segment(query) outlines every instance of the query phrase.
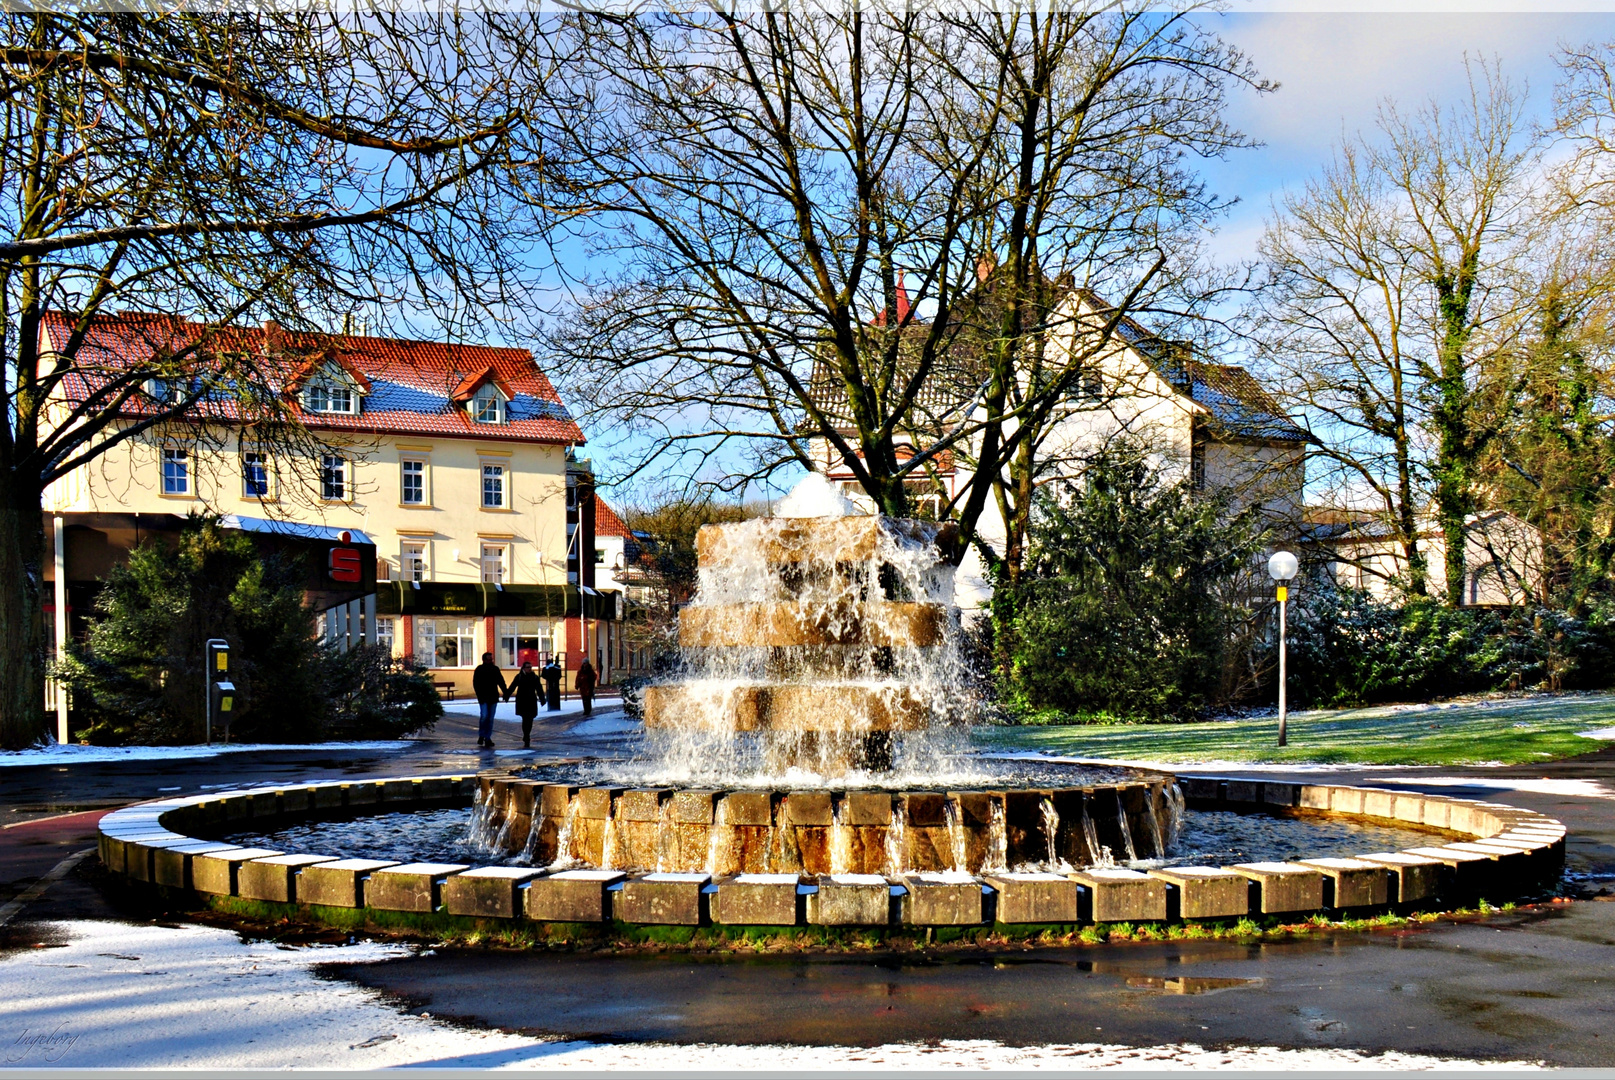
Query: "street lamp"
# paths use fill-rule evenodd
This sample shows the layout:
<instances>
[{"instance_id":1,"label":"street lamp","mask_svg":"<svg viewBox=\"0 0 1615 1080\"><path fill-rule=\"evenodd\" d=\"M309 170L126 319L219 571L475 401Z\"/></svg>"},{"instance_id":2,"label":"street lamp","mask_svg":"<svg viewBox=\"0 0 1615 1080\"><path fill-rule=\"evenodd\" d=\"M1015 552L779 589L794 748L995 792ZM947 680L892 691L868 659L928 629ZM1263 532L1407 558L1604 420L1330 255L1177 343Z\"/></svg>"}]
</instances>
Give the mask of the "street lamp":
<instances>
[{"instance_id":1,"label":"street lamp","mask_svg":"<svg viewBox=\"0 0 1615 1080\"><path fill-rule=\"evenodd\" d=\"M1287 696L1286 613L1288 593L1287 583L1298 573L1298 559L1293 553L1281 550L1272 555L1268 563L1268 573L1275 583L1279 608L1279 633L1278 746L1287 746Z\"/></svg>"}]
</instances>

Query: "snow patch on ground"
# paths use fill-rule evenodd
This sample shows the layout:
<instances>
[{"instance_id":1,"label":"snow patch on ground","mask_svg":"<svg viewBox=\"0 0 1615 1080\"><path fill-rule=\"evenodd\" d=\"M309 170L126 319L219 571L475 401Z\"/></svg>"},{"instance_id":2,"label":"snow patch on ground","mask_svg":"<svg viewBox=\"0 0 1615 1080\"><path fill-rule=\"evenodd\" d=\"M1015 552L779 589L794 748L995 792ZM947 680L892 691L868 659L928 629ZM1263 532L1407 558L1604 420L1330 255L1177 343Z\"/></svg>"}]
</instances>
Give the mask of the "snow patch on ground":
<instances>
[{"instance_id":1,"label":"snow patch on ground","mask_svg":"<svg viewBox=\"0 0 1615 1080\"><path fill-rule=\"evenodd\" d=\"M89 746L55 743L19 751L0 751L0 767L17 766L64 765L206 758L223 754L258 753L277 751L382 751L407 749L414 745L410 740L376 740L291 744L224 743L174 746Z\"/></svg>"},{"instance_id":2,"label":"snow patch on ground","mask_svg":"<svg viewBox=\"0 0 1615 1080\"><path fill-rule=\"evenodd\" d=\"M981 753L980 757L993 759L1038 761L1068 764L1113 766L1132 769L1152 770L1189 775L1214 775L1248 773L1339 773L1347 770L1365 772L1372 771L1401 772L1442 768L1451 766L1320 763L1260 763L1232 760L1215 760L1190 762L1067 756L1032 752L1002 752L998 753ZM1501 762L1489 762L1470 767L1501 767Z\"/></svg>"},{"instance_id":3,"label":"snow patch on ground","mask_svg":"<svg viewBox=\"0 0 1615 1080\"><path fill-rule=\"evenodd\" d=\"M68 943L19 951L0 958L0 1050L8 1067L208 1069L445 1067L692 1070L824 1069L1227 1068L1264 1069L1491 1069L1536 1067L1526 1062L1476 1062L1394 1052L1372 1055L1343 1049L1204 1048L1192 1043L1140 1048L1101 1043L1016 1047L980 1040L946 1040L934 1045L890 1044L871 1048L644 1044L613 1045L543 1040L496 1031L477 1031L398 1011L373 991L318 977L312 969L323 963L371 962L407 954L407 947L372 943L296 948L243 940L232 932L206 927L133 926L114 922L74 921L48 927Z\"/></svg>"},{"instance_id":4,"label":"snow patch on ground","mask_svg":"<svg viewBox=\"0 0 1615 1080\"><path fill-rule=\"evenodd\" d=\"M1588 779L1512 778L1482 778L1455 776L1421 777L1414 782L1417 786L1458 787L1480 788L1497 791L1521 791L1541 794L1610 800L1615 798L1615 792L1596 781Z\"/></svg>"},{"instance_id":5,"label":"snow patch on ground","mask_svg":"<svg viewBox=\"0 0 1615 1080\"><path fill-rule=\"evenodd\" d=\"M1609 727L1600 729L1578 732L1578 737L1600 740L1611 741L1615 741L1615 727Z\"/></svg>"}]
</instances>

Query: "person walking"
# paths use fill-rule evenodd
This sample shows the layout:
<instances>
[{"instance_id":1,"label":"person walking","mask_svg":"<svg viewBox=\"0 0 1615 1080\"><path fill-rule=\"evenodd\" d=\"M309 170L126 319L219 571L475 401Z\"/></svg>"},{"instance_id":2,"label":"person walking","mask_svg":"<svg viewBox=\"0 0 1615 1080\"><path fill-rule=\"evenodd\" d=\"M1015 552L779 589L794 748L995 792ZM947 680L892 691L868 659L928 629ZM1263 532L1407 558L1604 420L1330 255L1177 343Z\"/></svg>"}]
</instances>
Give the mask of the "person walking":
<instances>
[{"instance_id":1,"label":"person walking","mask_svg":"<svg viewBox=\"0 0 1615 1080\"><path fill-rule=\"evenodd\" d=\"M511 679L506 695L507 701L513 693L515 697L515 710L522 723L524 748L530 748L531 730L538 711L538 700L544 689L539 674L534 670L531 661L524 661L518 673Z\"/></svg>"},{"instance_id":2,"label":"person walking","mask_svg":"<svg viewBox=\"0 0 1615 1080\"><path fill-rule=\"evenodd\" d=\"M582 704L583 716L592 715L592 702L597 681L597 675L589 660L585 658L582 662L576 674L576 685Z\"/></svg>"},{"instance_id":3,"label":"person walking","mask_svg":"<svg viewBox=\"0 0 1615 1080\"><path fill-rule=\"evenodd\" d=\"M561 707L560 682L562 673L560 668L552 658L542 670L542 676L546 689L546 706L549 712L559 711Z\"/></svg>"},{"instance_id":4,"label":"person walking","mask_svg":"<svg viewBox=\"0 0 1615 1080\"><path fill-rule=\"evenodd\" d=\"M494 663L492 652L485 652L482 656L482 661L473 674L473 688L480 707L478 746L484 748L493 748L492 733L495 710L502 694L508 694L508 688L501 671Z\"/></svg>"}]
</instances>

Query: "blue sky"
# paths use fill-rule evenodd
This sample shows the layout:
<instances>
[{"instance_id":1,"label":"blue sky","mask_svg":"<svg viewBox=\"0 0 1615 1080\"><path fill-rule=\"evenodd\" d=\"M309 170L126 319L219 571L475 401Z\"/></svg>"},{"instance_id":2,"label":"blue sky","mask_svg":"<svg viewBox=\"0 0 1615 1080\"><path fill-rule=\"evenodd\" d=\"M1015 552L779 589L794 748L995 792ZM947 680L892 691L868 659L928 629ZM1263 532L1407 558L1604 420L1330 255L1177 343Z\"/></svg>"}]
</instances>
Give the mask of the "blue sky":
<instances>
[{"instance_id":1,"label":"blue sky","mask_svg":"<svg viewBox=\"0 0 1615 1080\"><path fill-rule=\"evenodd\" d=\"M1256 12L1236 3L1230 12L1207 20L1225 39L1245 50L1263 76L1281 83L1279 91L1265 96L1242 90L1232 98L1231 118L1264 146L1205 164L1204 173L1215 191L1241 199L1216 238L1213 251L1224 260L1250 258L1272 203L1288 187L1297 188L1325 164L1342 134L1372 129L1378 104L1388 97L1410 107L1433 98L1449 102L1465 91L1464 55L1499 58L1510 79L1528 84L1533 111L1544 120L1550 115L1558 46L1615 39L1615 13L1483 13L1479 12L1363 13Z\"/></svg>"}]
</instances>

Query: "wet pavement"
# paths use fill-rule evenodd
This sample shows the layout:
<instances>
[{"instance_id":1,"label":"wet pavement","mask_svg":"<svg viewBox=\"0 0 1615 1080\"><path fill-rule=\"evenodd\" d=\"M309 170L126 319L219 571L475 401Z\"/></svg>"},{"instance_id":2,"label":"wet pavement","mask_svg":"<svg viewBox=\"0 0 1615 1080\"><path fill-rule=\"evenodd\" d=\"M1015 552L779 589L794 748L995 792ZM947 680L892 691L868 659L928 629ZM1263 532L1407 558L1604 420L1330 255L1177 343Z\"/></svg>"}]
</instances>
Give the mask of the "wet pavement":
<instances>
[{"instance_id":1,"label":"wet pavement","mask_svg":"<svg viewBox=\"0 0 1615 1080\"><path fill-rule=\"evenodd\" d=\"M1014 1046L1091 1041L1149 1046L1177 1043L1400 1051L1469 1058L1540 1061L1571 1066L1615 1065L1615 903L1585 902L1510 914L1474 923L1247 945L1233 942L1144 943L991 955L835 957L589 956L448 950L401 960L329 969L331 974L392 994L431 1016L526 1033L598 1040L752 1044L861 1045L941 1039L987 1039Z\"/></svg>"},{"instance_id":2,"label":"wet pavement","mask_svg":"<svg viewBox=\"0 0 1615 1080\"><path fill-rule=\"evenodd\" d=\"M991 1039L1015 1046L1090 1041L1147 1046L1189 1041L1205 1046L1331 1047L1615 1067L1615 905L1599 895L1615 891L1615 752L1613 748L1570 761L1504 769L1222 770L1222 774L1407 788L1528 806L1566 821L1572 903L1546 905L1469 923L1251 945L1227 942L1135 943L996 955L755 957L530 953L440 949L408 958L330 970L331 976L384 991L429 1013L482 1026L600 1040L855 1045L937 1039ZM92 842L98 811L132 801L220 786L455 771L624 752L623 736L576 734L577 717L538 724L533 755L476 753L473 717L450 714L432 734L389 751L319 748L183 760L4 768L0 778L0 904L9 900L66 856ZM46 920L71 917L140 919L90 860L21 911L0 934L0 951L50 933Z\"/></svg>"}]
</instances>

